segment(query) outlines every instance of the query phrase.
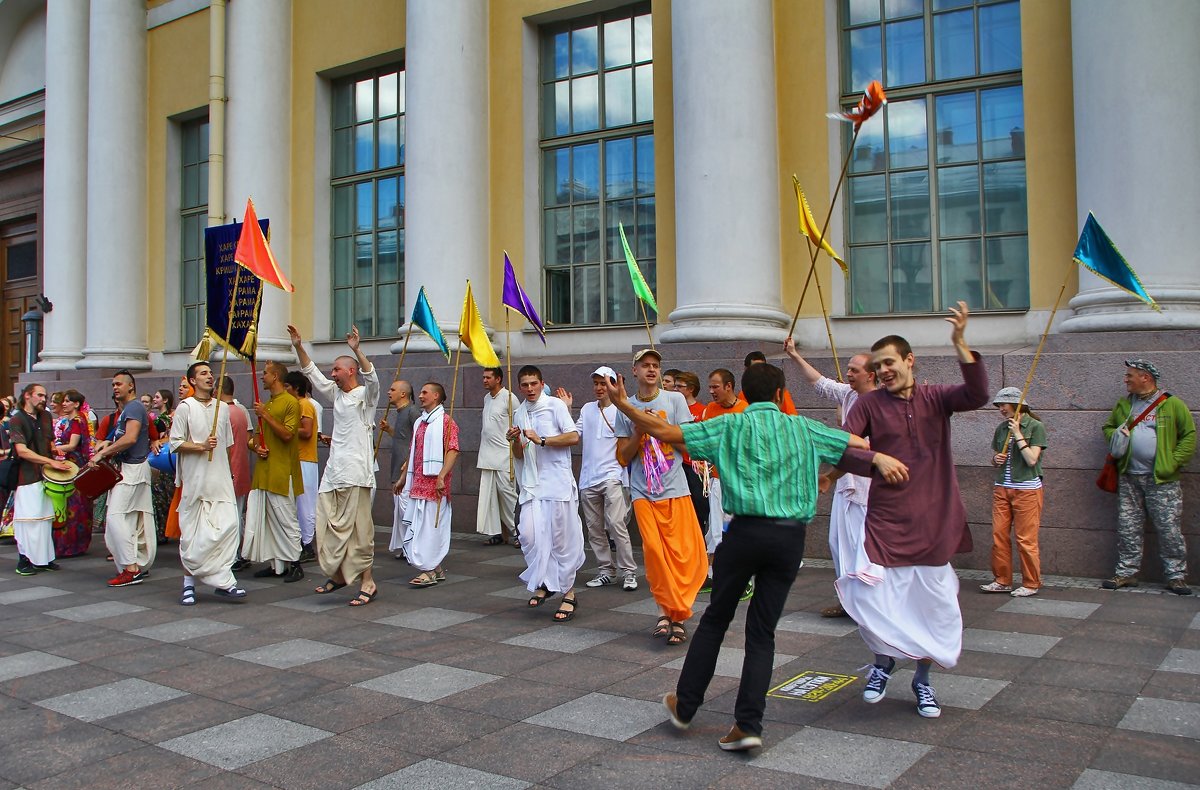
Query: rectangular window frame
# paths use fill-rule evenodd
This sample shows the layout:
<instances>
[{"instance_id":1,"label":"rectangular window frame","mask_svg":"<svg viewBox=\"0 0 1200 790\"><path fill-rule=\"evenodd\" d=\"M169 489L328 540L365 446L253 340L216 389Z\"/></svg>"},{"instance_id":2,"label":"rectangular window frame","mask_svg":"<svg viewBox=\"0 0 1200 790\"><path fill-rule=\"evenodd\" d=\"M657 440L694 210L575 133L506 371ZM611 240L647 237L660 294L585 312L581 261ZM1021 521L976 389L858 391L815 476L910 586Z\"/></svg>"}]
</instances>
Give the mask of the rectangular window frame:
<instances>
[{"instance_id":1,"label":"rectangular window frame","mask_svg":"<svg viewBox=\"0 0 1200 790\"><path fill-rule=\"evenodd\" d=\"M180 123L179 235L180 329L179 344L181 350L190 350L198 343L207 325L206 263L204 233L208 223L208 192L209 120L206 114Z\"/></svg>"}]
</instances>

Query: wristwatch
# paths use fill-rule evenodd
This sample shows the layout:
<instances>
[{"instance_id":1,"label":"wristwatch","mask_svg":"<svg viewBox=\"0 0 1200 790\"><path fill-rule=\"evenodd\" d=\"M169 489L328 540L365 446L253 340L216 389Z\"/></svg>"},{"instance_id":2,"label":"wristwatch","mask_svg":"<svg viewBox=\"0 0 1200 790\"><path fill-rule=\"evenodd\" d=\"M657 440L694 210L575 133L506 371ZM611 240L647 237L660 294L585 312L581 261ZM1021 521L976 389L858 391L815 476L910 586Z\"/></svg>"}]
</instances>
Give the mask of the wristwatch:
<instances>
[{"instance_id":1,"label":"wristwatch","mask_svg":"<svg viewBox=\"0 0 1200 790\"><path fill-rule=\"evenodd\" d=\"M546 438L542 437L540 441L540 446L545 447L546 445Z\"/></svg>"}]
</instances>

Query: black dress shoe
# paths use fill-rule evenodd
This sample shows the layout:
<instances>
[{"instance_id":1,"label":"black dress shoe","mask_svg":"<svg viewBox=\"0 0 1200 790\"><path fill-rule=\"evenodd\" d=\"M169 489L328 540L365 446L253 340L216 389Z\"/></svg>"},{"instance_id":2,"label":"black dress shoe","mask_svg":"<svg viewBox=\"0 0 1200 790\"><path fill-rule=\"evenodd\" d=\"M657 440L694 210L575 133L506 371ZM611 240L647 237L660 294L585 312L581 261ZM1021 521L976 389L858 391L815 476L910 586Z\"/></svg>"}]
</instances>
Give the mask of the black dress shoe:
<instances>
[{"instance_id":1,"label":"black dress shoe","mask_svg":"<svg viewBox=\"0 0 1200 790\"><path fill-rule=\"evenodd\" d=\"M275 573L272 563L254 572L253 575L256 578L277 578L286 575L286 573Z\"/></svg>"},{"instance_id":2,"label":"black dress shoe","mask_svg":"<svg viewBox=\"0 0 1200 790\"><path fill-rule=\"evenodd\" d=\"M284 575L284 583L290 583L297 582L303 579L305 574L299 562L295 562L289 570Z\"/></svg>"}]
</instances>

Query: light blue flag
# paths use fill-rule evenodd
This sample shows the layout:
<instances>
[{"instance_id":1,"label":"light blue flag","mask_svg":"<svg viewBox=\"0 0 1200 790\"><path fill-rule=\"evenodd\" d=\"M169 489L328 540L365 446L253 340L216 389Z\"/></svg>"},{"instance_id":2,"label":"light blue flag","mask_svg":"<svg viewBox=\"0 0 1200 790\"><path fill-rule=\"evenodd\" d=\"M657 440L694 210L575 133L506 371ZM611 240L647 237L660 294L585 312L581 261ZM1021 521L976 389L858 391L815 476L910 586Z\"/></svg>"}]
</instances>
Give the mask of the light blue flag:
<instances>
[{"instance_id":1,"label":"light blue flag","mask_svg":"<svg viewBox=\"0 0 1200 790\"><path fill-rule=\"evenodd\" d=\"M1073 256L1080 265L1119 288L1138 298L1158 312L1162 310L1144 289L1136 273L1112 242L1090 211Z\"/></svg>"},{"instance_id":2,"label":"light blue flag","mask_svg":"<svg viewBox=\"0 0 1200 790\"><path fill-rule=\"evenodd\" d=\"M437 346L448 362L451 354L446 340L440 329L427 299L424 287L421 287L411 318L411 323L426 333Z\"/></svg>"}]
</instances>

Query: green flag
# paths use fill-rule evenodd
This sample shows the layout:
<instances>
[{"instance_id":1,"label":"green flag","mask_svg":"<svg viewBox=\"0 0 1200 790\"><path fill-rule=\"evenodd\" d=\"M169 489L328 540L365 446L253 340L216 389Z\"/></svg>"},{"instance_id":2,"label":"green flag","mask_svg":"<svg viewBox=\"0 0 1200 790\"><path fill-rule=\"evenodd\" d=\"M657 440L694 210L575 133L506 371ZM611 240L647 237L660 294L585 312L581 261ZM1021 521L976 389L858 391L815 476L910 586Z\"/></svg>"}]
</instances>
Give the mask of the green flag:
<instances>
[{"instance_id":1,"label":"green flag","mask_svg":"<svg viewBox=\"0 0 1200 790\"><path fill-rule=\"evenodd\" d=\"M648 305L657 313L658 309L654 296L643 276L627 241L622 223L618 223L619 232L631 279L633 290L636 296Z\"/></svg>"}]
</instances>

